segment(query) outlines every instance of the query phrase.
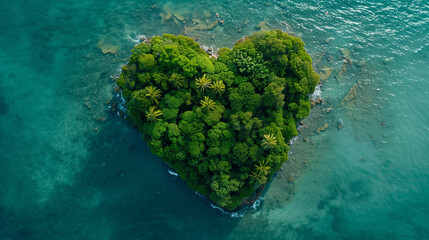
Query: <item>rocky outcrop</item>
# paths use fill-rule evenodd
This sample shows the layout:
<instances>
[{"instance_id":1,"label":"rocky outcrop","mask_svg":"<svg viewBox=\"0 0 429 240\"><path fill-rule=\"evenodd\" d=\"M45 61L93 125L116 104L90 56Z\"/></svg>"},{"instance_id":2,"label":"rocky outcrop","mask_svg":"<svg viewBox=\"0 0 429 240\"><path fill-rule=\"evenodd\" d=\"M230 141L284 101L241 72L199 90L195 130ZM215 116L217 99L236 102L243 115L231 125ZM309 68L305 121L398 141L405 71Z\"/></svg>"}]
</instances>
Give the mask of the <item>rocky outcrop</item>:
<instances>
[{"instance_id":1,"label":"rocky outcrop","mask_svg":"<svg viewBox=\"0 0 429 240\"><path fill-rule=\"evenodd\" d=\"M327 123L325 123L324 126L320 127L316 130L316 134L317 132L318 134L323 131L325 131L329 126L329 124Z\"/></svg>"},{"instance_id":2,"label":"rocky outcrop","mask_svg":"<svg viewBox=\"0 0 429 240\"><path fill-rule=\"evenodd\" d=\"M113 44L104 38L97 43L97 48L100 49L103 54L107 54L109 53L115 55L116 57L119 50L119 47Z\"/></svg>"},{"instance_id":3,"label":"rocky outcrop","mask_svg":"<svg viewBox=\"0 0 429 240\"><path fill-rule=\"evenodd\" d=\"M343 98L342 103L342 104L346 103L350 101L356 97L356 93L358 85L356 82L351 89L349 91L345 97Z\"/></svg>"},{"instance_id":4,"label":"rocky outcrop","mask_svg":"<svg viewBox=\"0 0 429 240\"><path fill-rule=\"evenodd\" d=\"M270 26L269 26L267 21L265 20L263 21L261 21L256 27L256 29L264 31L268 31L271 30Z\"/></svg>"},{"instance_id":5,"label":"rocky outcrop","mask_svg":"<svg viewBox=\"0 0 429 240\"><path fill-rule=\"evenodd\" d=\"M341 69L340 70L336 77L337 80L341 80L344 79L345 76L351 67L352 65L352 61L348 56L344 61L344 62Z\"/></svg>"},{"instance_id":6,"label":"rocky outcrop","mask_svg":"<svg viewBox=\"0 0 429 240\"><path fill-rule=\"evenodd\" d=\"M330 67L324 67L326 68L322 68L320 74L319 72L320 78L320 80L323 81L329 78L332 72L332 69L334 68Z\"/></svg>"},{"instance_id":7,"label":"rocky outcrop","mask_svg":"<svg viewBox=\"0 0 429 240\"><path fill-rule=\"evenodd\" d=\"M266 185L264 184L263 184L259 186L252 195L248 198L243 199L241 206L242 207L243 207L254 204L257 200L261 197Z\"/></svg>"}]
</instances>

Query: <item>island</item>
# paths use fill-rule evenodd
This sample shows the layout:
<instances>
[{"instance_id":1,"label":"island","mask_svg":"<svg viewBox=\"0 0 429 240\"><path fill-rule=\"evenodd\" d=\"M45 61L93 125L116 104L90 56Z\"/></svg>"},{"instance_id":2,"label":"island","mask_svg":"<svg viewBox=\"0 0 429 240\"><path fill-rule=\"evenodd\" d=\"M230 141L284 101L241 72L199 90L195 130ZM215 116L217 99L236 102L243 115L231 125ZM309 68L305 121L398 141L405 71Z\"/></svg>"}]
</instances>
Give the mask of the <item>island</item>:
<instances>
[{"instance_id":1,"label":"island","mask_svg":"<svg viewBox=\"0 0 429 240\"><path fill-rule=\"evenodd\" d=\"M298 135L296 123L308 115L311 107L309 95L313 93L320 77L312 68L312 59L306 52L302 40L279 30L258 32L237 41L232 49L226 48L219 49L216 54L209 54L195 41L189 37L166 34L153 37L135 46L128 63L122 67L122 72L116 82L121 89L126 103L126 112L129 118L142 133L153 154L159 157L178 173L191 189L207 197L222 208L230 211L242 206L243 200L249 197L261 186L267 183L288 159L289 143L292 138Z\"/></svg>"}]
</instances>

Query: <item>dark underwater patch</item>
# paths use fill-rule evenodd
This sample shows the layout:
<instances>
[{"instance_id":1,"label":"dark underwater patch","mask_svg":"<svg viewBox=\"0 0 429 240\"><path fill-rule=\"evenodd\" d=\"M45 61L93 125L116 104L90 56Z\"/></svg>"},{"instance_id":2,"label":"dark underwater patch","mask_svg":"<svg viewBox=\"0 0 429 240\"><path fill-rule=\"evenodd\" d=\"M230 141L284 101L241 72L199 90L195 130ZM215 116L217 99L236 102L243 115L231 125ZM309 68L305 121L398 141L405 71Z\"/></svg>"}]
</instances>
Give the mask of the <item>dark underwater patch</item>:
<instances>
[{"instance_id":1,"label":"dark underwater patch","mask_svg":"<svg viewBox=\"0 0 429 240\"><path fill-rule=\"evenodd\" d=\"M3 115L7 114L9 111L9 106L6 102L6 100L1 94L0 97L0 116Z\"/></svg>"}]
</instances>

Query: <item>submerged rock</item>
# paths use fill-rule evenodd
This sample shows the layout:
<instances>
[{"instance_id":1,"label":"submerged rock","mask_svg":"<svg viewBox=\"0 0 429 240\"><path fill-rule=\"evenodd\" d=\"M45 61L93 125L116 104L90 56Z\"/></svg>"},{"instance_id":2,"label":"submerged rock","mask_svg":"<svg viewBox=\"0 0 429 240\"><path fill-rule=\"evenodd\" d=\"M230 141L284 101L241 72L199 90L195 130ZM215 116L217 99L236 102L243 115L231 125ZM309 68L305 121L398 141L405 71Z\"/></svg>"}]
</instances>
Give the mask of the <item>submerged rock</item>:
<instances>
[{"instance_id":1,"label":"submerged rock","mask_svg":"<svg viewBox=\"0 0 429 240\"><path fill-rule=\"evenodd\" d=\"M329 126L329 124L327 123L325 123L324 126L318 128L316 131L318 134L321 132L326 130Z\"/></svg>"},{"instance_id":2,"label":"submerged rock","mask_svg":"<svg viewBox=\"0 0 429 240\"><path fill-rule=\"evenodd\" d=\"M205 22L201 21L197 19L192 19L193 23L194 21L195 26L190 27L186 27L184 28L184 32L186 35L190 35L192 31L199 30L210 30L217 26L219 23L223 23L223 21L217 20L213 22L213 23L209 25Z\"/></svg>"},{"instance_id":3,"label":"submerged rock","mask_svg":"<svg viewBox=\"0 0 429 240\"><path fill-rule=\"evenodd\" d=\"M160 13L159 15L161 18L161 24L165 24L165 22L170 21L172 17L172 15L168 13Z\"/></svg>"},{"instance_id":4,"label":"submerged rock","mask_svg":"<svg viewBox=\"0 0 429 240\"><path fill-rule=\"evenodd\" d=\"M121 90L122 89L118 86L117 86L114 88L114 92L120 92Z\"/></svg>"},{"instance_id":5,"label":"submerged rock","mask_svg":"<svg viewBox=\"0 0 429 240\"><path fill-rule=\"evenodd\" d=\"M109 42L103 38L97 44L97 48L100 49L103 54L107 54L110 53L116 56L120 48L117 46Z\"/></svg>"},{"instance_id":6,"label":"submerged rock","mask_svg":"<svg viewBox=\"0 0 429 240\"><path fill-rule=\"evenodd\" d=\"M311 101L311 107L313 107L317 104L323 104L323 99L317 99L313 101Z\"/></svg>"},{"instance_id":7,"label":"submerged rock","mask_svg":"<svg viewBox=\"0 0 429 240\"><path fill-rule=\"evenodd\" d=\"M105 122L106 121L106 117L98 117L97 120L101 122Z\"/></svg>"},{"instance_id":8,"label":"submerged rock","mask_svg":"<svg viewBox=\"0 0 429 240\"><path fill-rule=\"evenodd\" d=\"M268 31L272 29L269 26L267 21L265 20L263 21L261 21L256 27L256 29L258 29L262 31Z\"/></svg>"},{"instance_id":9,"label":"submerged rock","mask_svg":"<svg viewBox=\"0 0 429 240\"><path fill-rule=\"evenodd\" d=\"M347 95L343 98L342 103L345 103L350 101L356 97L356 90L358 85L356 82L351 89L349 91Z\"/></svg>"},{"instance_id":10,"label":"submerged rock","mask_svg":"<svg viewBox=\"0 0 429 240\"><path fill-rule=\"evenodd\" d=\"M166 6L165 5L164 10L167 14L169 14L175 18L176 19L182 22L185 20L185 17L179 13L177 12L172 11L171 9Z\"/></svg>"},{"instance_id":11,"label":"submerged rock","mask_svg":"<svg viewBox=\"0 0 429 240\"><path fill-rule=\"evenodd\" d=\"M335 78L338 80L344 79L345 75L347 72L347 67L348 66L344 65L342 67Z\"/></svg>"},{"instance_id":12,"label":"submerged rock","mask_svg":"<svg viewBox=\"0 0 429 240\"><path fill-rule=\"evenodd\" d=\"M344 60L344 62L341 69L338 74L337 73L336 79L339 80L343 79L350 68L352 64L352 60L348 57Z\"/></svg>"},{"instance_id":13,"label":"submerged rock","mask_svg":"<svg viewBox=\"0 0 429 240\"><path fill-rule=\"evenodd\" d=\"M324 57L326 53L324 52L322 52L319 57L315 60L313 61L314 65L318 65L322 59L323 57L323 55Z\"/></svg>"},{"instance_id":14,"label":"submerged rock","mask_svg":"<svg viewBox=\"0 0 429 240\"><path fill-rule=\"evenodd\" d=\"M328 79L330 76L332 72L332 69L334 68L330 67L325 67L327 68L323 68L321 72L319 73L320 77L320 81L321 79L322 81Z\"/></svg>"},{"instance_id":15,"label":"submerged rock","mask_svg":"<svg viewBox=\"0 0 429 240\"><path fill-rule=\"evenodd\" d=\"M92 107L89 102L84 102L84 105L89 109L93 108Z\"/></svg>"},{"instance_id":16,"label":"submerged rock","mask_svg":"<svg viewBox=\"0 0 429 240\"><path fill-rule=\"evenodd\" d=\"M345 48L341 48L340 51L343 57L345 58L349 57L350 53L350 50Z\"/></svg>"}]
</instances>

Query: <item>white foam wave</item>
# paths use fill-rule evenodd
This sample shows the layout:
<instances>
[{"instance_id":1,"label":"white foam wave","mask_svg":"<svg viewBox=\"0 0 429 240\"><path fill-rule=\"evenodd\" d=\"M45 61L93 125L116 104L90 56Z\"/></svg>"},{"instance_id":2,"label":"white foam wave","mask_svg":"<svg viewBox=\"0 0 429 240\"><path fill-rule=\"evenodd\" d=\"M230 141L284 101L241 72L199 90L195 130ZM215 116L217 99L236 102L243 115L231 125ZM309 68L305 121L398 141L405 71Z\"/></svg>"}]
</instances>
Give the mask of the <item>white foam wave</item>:
<instances>
[{"instance_id":1,"label":"white foam wave","mask_svg":"<svg viewBox=\"0 0 429 240\"><path fill-rule=\"evenodd\" d=\"M237 212L229 212L225 211L221 208L217 206L216 206L213 204L211 204L211 207L215 209L220 211L222 214L229 215L231 217L242 217L244 216L244 212L241 213Z\"/></svg>"},{"instance_id":2,"label":"white foam wave","mask_svg":"<svg viewBox=\"0 0 429 240\"><path fill-rule=\"evenodd\" d=\"M415 53L419 53L417 52L423 51L421 50L425 47L423 46L420 47L415 50L412 51Z\"/></svg>"},{"instance_id":3,"label":"white foam wave","mask_svg":"<svg viewBox=\"0 0 429 240\"><path fill-rule=\"evenodd\" d=\"M298 136L293 137L290 141L290 144L293 144L298 138Z\"/></svg>"},{"instance_id":4,"label":"white foam wave","mask_svg":"<svg viewBox=\"0 0 429 240\"><path fill-rule=\"evenodd\" d=\"M198 192L195 192L195 194L205 199L207 199L207 197Z\"/></svg>"},{"instance_id":5,"label":"white foam wave","mask_svg":"<svg viewBox=\"0 0 429 240\"><path fill-rule=\"evenodd\" d=\"M173 176L177 176L178 178L179 174L171 170L168 170L168 173Z\"/></svg>"},{"instance_id":6,"label":"white foam wave","mask_svg":"<svg viewBox=\"0 0 429 240\"><path fill-rule=\"evenodd\" d=\"M249 206L244 208L239 211L235 212L229 212L224 210L220 207L213 204L211 204L211 207L221 212L222 214L227 215L234 218L243 217L248 209L249 209ZM253 211L254 211L258 210L264 198L261 195L250 207ZM196 192L198 196L200 194Z\"/></svg>"},{"instance_id":7,"label":"white foam wave","mask_svg":"<svg viewBox=\"0 0 429 240\"><path fill-rule=\"evenodd\" d=\"M120 99L120 103L119 101L118 107L122 112L126 113L126 102L124 98L123 97L122 91L121 89Z\"/></svg>"},{"instance_id":8,"label":"white foam wave","mask_svg":"<svg viewBox=\"0 0 429 240\"><path fill-rule=\"evenodd\" d=\"M260 197L253 203L251 207L253 210L257 210L257 209L261 204L263 199L264 199L262 196Z\"/></svg>"},{"instance_id":9,"label":"white foam wave","mask_svg":"<svg viewBox=\"0 0 429 240\"><path fill-rule=\"evenodd\" d=\"M141 42L141 39L146 39L146 36L144 35L139 34L135 35L134 37L131 37L129 34L127 37L129 40L137 45L138 44Z\"/></svg>"},{"instance_id":10,"label":"white foam wave","mask_svg":"<svg viewBox=\"0 0 429 240\"><path fill-rule=\"evenodd\" d=\"M111 75L111 78L116 81L120 76L120 73L117 73L119 74Z\"/></svg>"},{"instance_id":11,"label":"white foam wave","mask_svg":"<svg viewBox=\"0 0 429 240\"><path fill-rule=\"evenodd\" d=\"M213 56L217 58L217 50L219 49L214 48L216 47L212 45L212 46L201 45L201 47L204 51Z\"/></svg>"},{"instance_id":12,"label":"white foam wave","mask_svg":"<svg viewBox=\"0 0 429 240\"><path fill-rule=\"evenodd\" d=\"M309 95L310 100L315 101L313 100L321 99L321 94L322 94L321 90L321 86L320 84L316 86L314 93Z\"/></svg>"},{"instance_id":13,"label":"white foam wave","mask_svg":"<svg viewBox=\"0 0 429 240\"><path fill-rule=\"evenodd\" d=\"M231 212L231 217L234 217L232 218L237 217L243 217L244 215L244 213L233 212L232 214Z\"/></svg>"}]
</instances>

